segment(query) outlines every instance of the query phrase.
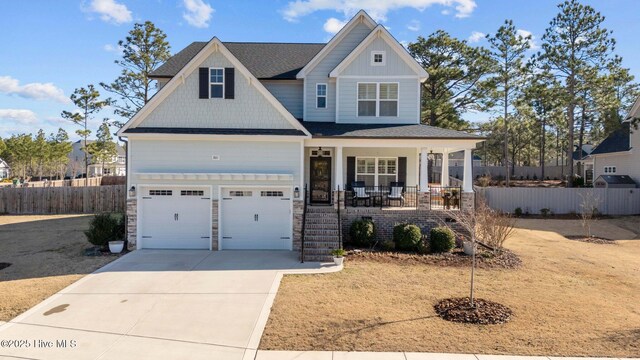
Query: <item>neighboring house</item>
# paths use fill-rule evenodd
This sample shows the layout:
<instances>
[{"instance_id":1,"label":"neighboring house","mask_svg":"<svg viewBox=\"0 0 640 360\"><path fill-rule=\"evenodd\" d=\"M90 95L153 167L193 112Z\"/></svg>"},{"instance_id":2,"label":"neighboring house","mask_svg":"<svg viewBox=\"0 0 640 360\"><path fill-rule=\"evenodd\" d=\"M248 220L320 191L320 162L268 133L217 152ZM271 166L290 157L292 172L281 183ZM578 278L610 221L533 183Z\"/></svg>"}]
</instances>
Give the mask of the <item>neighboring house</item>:
<instances>
[{"instance_id":1,"label":"neighboring house","mask_svg":"<svg viewBox=\"0 0 640 360\"><path fill-rule=\"evenodd\" d=\"M339 246L334 208L348 206L341 213L344 227L353 219L368 215L378 221L380 234L385 234L398 221L435 223L430 202L443 200L439 189L430 189L427 158L430 152L447 154L463 150L466 173L472 172L472 151L483 138L470 134L420 124L420 91L428 74L391 35L385 27L374 22L364 11L359 11L328 44L221 42L216 36L208 42L195 42L176 54L151 74L159 83L159 91L117 134L128 138L128 238L131 246L139 248L256 249L300 250L303 231L309 248L304 252L305 259L326 259L329 249ZM472 176L466 176L462 194L456 194L468 210L473 206ZM302 224L305 188L310 206L306 222L319 213L327 217L304 230ZM383 210L388 206L413 207L415 211ZM353 209L353 204L377 206Z\"/></svg>"},{"instance_id":2,"label":"neighboring house","mask_svg":"<svg viewBox=\"0 0 640 360\"><path fill-rule=\"evenodd\" d=\"M640 98L638 98L632 108L630 112L620 128L612 133L598 145L594 148L589 157L593 160L594 178L598 178L602 175L628 175L636 184L640 184L640 129L635 129L631 119L640 118Z\"/></svg>"},{"instance_id":3,"label":"neighboring house","mask_svg":"<svg viewBox=\"0 0 640 360\"><path fill-rule=\"evenodd\" d=\"M0 180L5 179L10 177L10 168L9 166L4 160L0 159Z\"/></svg>"},{"instance_id":4,"label":"neighboring house","mask_svg":"<svg viewBox=\"0 0 640 360\"><path fill-rule=\"evenodd\" d=\"M88 173L89 177L108 175L117 176L126 176L126 158L125 149L118 144L116 147L117 149L117 155L110 161L103 163L94 163L90 154L88 158L89 162ZM70 177L74 178L85 173L84 160L85 162L85 155L83 150L86 146L84 144L84 140L78 140L72 144L72 150L69 156L69 162L66 175ZM95 141L93 140L87 140L87 146Z\"/></svg>"},{"instance_id":5,"label":"neighboring house","mask_svg":"<svg viewBox=\"0 0 640 360\"><path fill-rule=\"evenodd\" d=\"M580 151L576 145L572 156L574 164L575 169L575 173L583 179L585 185L592 185L594 180L593 158L589 157L594 148L592 144L583 144L582 148Z\"/></svg>"}]
</instances>

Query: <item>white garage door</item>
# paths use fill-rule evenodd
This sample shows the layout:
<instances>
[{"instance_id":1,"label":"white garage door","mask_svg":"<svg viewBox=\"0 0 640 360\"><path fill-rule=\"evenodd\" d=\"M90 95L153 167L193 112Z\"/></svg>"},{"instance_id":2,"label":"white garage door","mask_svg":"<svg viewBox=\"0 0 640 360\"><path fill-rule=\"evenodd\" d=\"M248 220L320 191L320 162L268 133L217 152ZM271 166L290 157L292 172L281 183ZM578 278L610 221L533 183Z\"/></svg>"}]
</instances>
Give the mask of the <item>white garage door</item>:
<instances>
[{"instance_id":1,"label":"white garage door","mask_svg":"<svg viewBox=\"0 0 640 360\"><path fill-rule=\"evenodd\" d=\"M141 247L151 249L210 249L210 236L211 202L209 189L192 187L166 187L165 186L143 188L141 200Z\"/></svg>"},{"instance_id":2,"label":"white garage door","mask_svg":"<svg viewBox=\"0 0 640 360\"><path fill-rule=\"evenodd\" d=\"M279 188L222 188L221 231L222 249L270 249L291 250L292 220L290 190Z\"/></svg>"}]
</instances>

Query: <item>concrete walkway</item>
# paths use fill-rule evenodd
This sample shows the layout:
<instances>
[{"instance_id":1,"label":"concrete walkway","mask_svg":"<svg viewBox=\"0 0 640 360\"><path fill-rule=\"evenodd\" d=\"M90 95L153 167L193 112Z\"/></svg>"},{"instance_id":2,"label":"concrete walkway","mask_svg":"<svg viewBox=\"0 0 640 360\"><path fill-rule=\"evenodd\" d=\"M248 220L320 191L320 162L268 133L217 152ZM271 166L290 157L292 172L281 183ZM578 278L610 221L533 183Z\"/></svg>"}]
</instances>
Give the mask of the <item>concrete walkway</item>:
<instances>
[{"instance_id":1,"label":"concrete walkway","mask_svg":"<svg viewBox=\"0 0 640 360\"><path fill-rule=\"evenodd\" d=\"M296 351L266 351L260 350L256 352L255 360L606 360L619 360L622 358L582 357L557 357L535 356L487 355L461 354L425 353L401 352L361 352L319 351L300 352ZM640 360L635 358L630 360Z\"/></svg>"},{"instance_id":2,"label":"concrete walkway","mask_svg":"<svg viewBox=\"0 0 640 360\"><path fill-rule=\"evenodd\" d=\"M231 252L142 250L130 253L64 289L13 320L0 326L0 340L28 340L30 345L1 343L0 358L52 359L112 359L116 360L137 359L254 359L269 313L283 274L333 272L341 269L331 264L310 263L300 264L295 253L279 251Z\"/></svg>"}]
</instances>

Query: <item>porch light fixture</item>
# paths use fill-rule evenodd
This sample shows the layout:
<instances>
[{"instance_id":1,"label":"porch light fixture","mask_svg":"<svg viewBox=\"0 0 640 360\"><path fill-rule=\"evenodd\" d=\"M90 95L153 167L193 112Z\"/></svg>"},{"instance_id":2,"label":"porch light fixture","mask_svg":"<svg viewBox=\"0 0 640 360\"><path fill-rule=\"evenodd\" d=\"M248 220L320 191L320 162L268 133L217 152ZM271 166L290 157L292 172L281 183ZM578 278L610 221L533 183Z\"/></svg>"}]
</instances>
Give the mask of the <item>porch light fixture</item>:
<instances>
[{"instance_id":1,"label":"porch light fixture","mask_svg":"<svg viewBox=\"0 0 640 360\"><path fill-rule=\"evenodd\" d=\"M320 157L324 156L322 154L322 147L319 147L317 151L318 151L318 157L322 158Z\"/></svg>"},{"instance_id":2,"label":"porch light fixture","mask_svg":"<svg viewBox=\"0 0 640 360\"><path fill-rule=\"evenodd\" d=\"M300 194L300 192L299 187L295 187L294 190L294 196L295 198L299 198Z\"/></svg>"},{"instance_id":3,"label":"porch light fixture","mask_svg":"<svg viewBox=\"0 0 640 360\"><path fill-rule=\"evenodd\" d=\"M132 198L136 196L136 190L135 186L130 186L132 187L128 190L128 194L130 198Z\"/></svg>"}]
</instances>

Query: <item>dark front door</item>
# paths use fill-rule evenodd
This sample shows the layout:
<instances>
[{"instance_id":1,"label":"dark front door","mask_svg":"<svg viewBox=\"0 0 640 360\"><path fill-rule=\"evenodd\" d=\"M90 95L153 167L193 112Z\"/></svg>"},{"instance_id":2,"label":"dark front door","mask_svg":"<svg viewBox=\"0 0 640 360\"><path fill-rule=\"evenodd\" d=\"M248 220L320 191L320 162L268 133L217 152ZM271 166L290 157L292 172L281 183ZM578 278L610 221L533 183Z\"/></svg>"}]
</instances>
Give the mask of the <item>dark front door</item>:
<instances>
[{"instance_id":1,"label":"dark front door","mask_svg":"<svg viewBox=\"0 0 640 360\"><path fill-rule=\"evenodd\" d=\"M331 158L323 157L312 157L310 160L310 199L311 203L318 203L331 204Z\"/></svg>"}]
</instances>

